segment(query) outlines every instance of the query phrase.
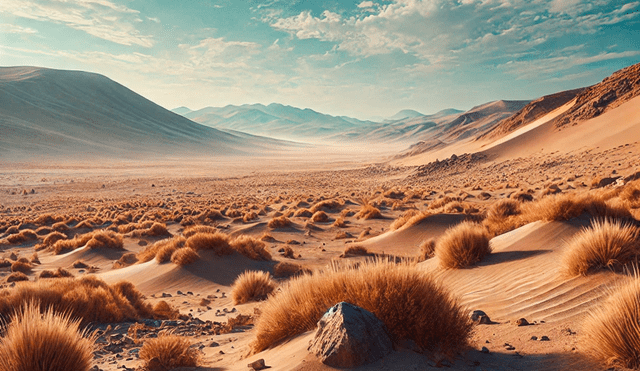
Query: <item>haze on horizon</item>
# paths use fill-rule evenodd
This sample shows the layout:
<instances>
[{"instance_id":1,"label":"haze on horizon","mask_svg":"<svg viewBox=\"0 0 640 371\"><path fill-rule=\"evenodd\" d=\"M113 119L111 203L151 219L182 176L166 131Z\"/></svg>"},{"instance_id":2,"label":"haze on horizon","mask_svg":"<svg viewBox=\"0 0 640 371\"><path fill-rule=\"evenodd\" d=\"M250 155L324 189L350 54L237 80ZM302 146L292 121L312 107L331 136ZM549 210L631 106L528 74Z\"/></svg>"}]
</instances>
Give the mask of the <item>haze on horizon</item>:
<instances>
[{"instance_id":1,"label":"haze on horizon","mask_svg":"<svg viewBox=\"0 0 640 371\"><path fill-rule=\"evenodd\" d=\"M184 105L194 110L202 107L276 102L331 114L368 119L378 116L387 117L403 109L414 109L426 114L449 108L465 109L496 99L533 99L546 94L593 84L621 68L639 61L640 1L543 0L534 2L523 0L475 0L314 1L261 1L203 0L190 2L125 0L3 0L0 4L0 66L27 65L101 73L169 109Z\"/></svg>"}]
</instances>

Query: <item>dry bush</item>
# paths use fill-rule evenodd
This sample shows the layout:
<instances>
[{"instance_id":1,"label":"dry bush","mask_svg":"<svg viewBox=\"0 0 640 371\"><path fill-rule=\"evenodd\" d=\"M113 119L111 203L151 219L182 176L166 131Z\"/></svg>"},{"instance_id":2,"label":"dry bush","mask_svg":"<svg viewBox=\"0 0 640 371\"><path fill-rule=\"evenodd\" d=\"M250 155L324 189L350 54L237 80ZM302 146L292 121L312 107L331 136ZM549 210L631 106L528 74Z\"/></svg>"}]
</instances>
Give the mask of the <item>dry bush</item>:
<instances>
[{"instance_id":1,"label":"dry bush","mask_svg":"<svg viewBox=\"0 0 640 371\"><path fill-rule=\"evenodd\" d=\"M367 256L371 255L369 252L364 246L360 245L349 245L345 250L341 256L341 257L360 256Z\"/></svg>"},{"instance_id":2,"label":"dry bush","mask_svg":"<svg viewBox=\"0 0 640 371\"><path fill-rule=\"evenodd\" d=\"M405 192L396 188L397 189L392 189L388 191L383 194L384 196L385 197L393 199L403 199L405 196Z\"/></svg>"},{"instance_id":3,"label":"dry bush","mask_svg":"<svg viewBox=\"0 0 640 371\"><path fill-rule=\"evenodd\" d=\"M530 193L522 191L519 192L511 193L510 198L512 199L521 202L529 202L534 200L534 197Z\"/></svg>"},{"instance_id":4,"label":"dry bush","mask_svg":"<svg viewBox=\"0 0 640 371\"><path fill-rule=\"evenodd\" d=\"M40 259L39 261L39 257L37 253L38 252L34 252L29 259L29 262L32 264L41 264Z\"/></svg>"},{"instance_id":5,"label":"dry bush","mask_svg":"<svg viewBox=\"0 0 640 371\"><path fill-rule=\"evenodd\" d=\"M427 260L434 257L435 255L435 249L436 243L435 239L431 238L432 239L427 239L423 241L420 245L420 253L417 259L419 263L420 262Z\"/></svg>"},{"instance_id":6,"label":"dry bush","mask_svg":"<svg viewBox=\"0 0 640 371\"><path fill-rule=\"evenodd\" d=\"M241 235L233 240L230 244L232 248L241 254L251 259L256 260L271 261L272 259L271 254L266 249L266 244L260 240L250 236L245 235Z\"/></svg>"},{"instance_id":7,"label":"dry bush","mask_svg":"<svg viewBox=\"0 0 640 371\"><path fill-rule=\"evenodd\" d=\"M80 260L76 260L72 265L73 268L79 269L88 268L89 266L87 264Z\"/></svg>"},{"instance_id":8,"label":"dry bush","mask_svg":"<svg viewBox=\"0 0 640 371\"><path fill-rule=\"evenodd\" d=\"M149 228L143 229L137 229L132 231L128 233L128 236L133 237L138 237L136 238L142 237L165 236L171 236L171 233L167 230L166 225L161 223L155 222Z\"/></svg>"},{"instance_id":9,"label":"dry bush","mask_svg":"<svg viewBox=\"0 0 640 371\"><path fill-rule=\"evenodd\" d=\"M290 246L286 245L279 250L282 251L283 256L287 258L294 259L295 259L295 252Z\"/></svg>"},{"instance_id":10,"label":"dry bush","mask_svg":"<svg viewBox=\"0 0 640 371\"><path fill-rule=\"evenodd\" d=\"M390 227L391 230L397 230L404 226L411 219L417 215L421 214L418 210L414 209L412 209L405 212L392 223Z\"/></svg>"},{"instance_id":11,"label":"dry bush","mask_svg":"<svg viewBox=\"0 0 640 371\"><path fill-rule=\"evenodd\" d=\"M73 228L78 229L94 229L95 227L91 221L89 220L84 220L80 222Z\"/></svg>"},{"instance_id":12,"label":"dry bush","mask_svg":"<svg viewBox=\"0 0 640 371\"><path fill-rule=\"evenodd\" d=\"M517 225L521 222L516 217L521 214L521 203L512 199L503 199L491 205L487 213L487 216L483 222L483 224L490 234L492 236L497 236L513 229L514 225Z\"/></svg>"},{"instance_id":13,"label":"dry bush","mask_svg":"<svg viewBox=\"0 0 640 371\"><path fill-rule=\"evenodd\" d=\"M206 250L213 251L217 256L229 255L233 253L233 250L230 245L229 240L229 236L219 232L213 233L198 233L189 237L186 241L185 246L193 248L195 250Z\"/></svg>"},{"instance_id":14,"label":"dry bush","mask_svg":"<svg viewBox=\"0 0 640 371\"><path fill-rule=\"evenodd\" d=\"M184 238L188 238L197 233L207 233L212 234L217 232L218 230L217 228L212 226L197 225L195 226L191 226L186 229L183 233Z\"/></svg>"},{"instance_id":15,"label":"dry bush","mask_svg":"<svg viewBox=\"0 0 640 371\"><path fill-rule=\"evenodd\" d=\"M631 216L628 210L620 206L610 204L606 202L602 195L595 192L590 192L582 194L563 194L547 196L535 202L524 204L522 207L524 216L527 222L538 220L549 221L557 221L568 220L579 216L584 213L587 213L594 217L629 218Z\"/></svg>"},{"instance_id":16,"label":"dry bush","mask_svg":"<svg viewBox=\"0 0 640 371\"><path fill-rule=\"evenodd\" d=\"M245 213L243 217L243 222L246 223L250 222L251 221L256 220L258 219L258 215L255 211L251 211L246 213Z\"/></svg>"},{"instance_id":17,"label":"dry bush","mask_svg":"<svg viewBox=\"0 0 640 371\"><path fill-rule=\"evenodd\" d=\"M12 288L4 289L0 294L0 317L7 319L13 309L29 302L39 302L42 311L51 306L56 313L69 313L73 317L81 318L83 323L96 322L119 322L143 317L147 318L153 314L151 307L142 300L142 295L133 288L121 283L109 285L95 276L86 276L78 279L72 278L61 278L53 280L46 279L21 283Z\"/></svg>"},{"instance_id":18,"label":"dry bush","mask_svg":"<svg viewBox=\"0 0 640 371\"><path fill-rule=\"evenodd\" d=\"M161 334L156 338L146 339L139 353L139 358L144 361L144 366L148 371L154 371L148 368L150 360L156 359L163 369L168 370L180 367L196 367L199 363L199 357L198 350L191 347L191 343L189 339L185 337L169 334Z\"/></svg>"},{"instance_id":19,"label":"dry bush","mask_svg":"<svg viewBox=\"0 0 640 371\"><path fill-rule=\"evenodd\" d=\"M281 217L276 217L270 220L267 225L270 228L274 229L281 228L285 228L291 226L292 223L290 219L285 216L279 216Z\"/></svg>"},{"instance_id":20,"label":"dry bush","mask_svg":"<svg viewBox=\"0 0 640 371\"><path fill-rule=\"evenodd\" d=\"M438 209L443 207L452 202L461 201L463 200L459 197L455 197L445 196L444 197L434 201L430 204L428 208L431 209Z\"/></svg>"},{"instance_id":21,"label":"dry bush","mask_svg":"<svg viewBox=\"0 0 640 371\"><path fill-rule=\"evenodd\" d=\"M568 244L563 262L566 273L570 275L584 275L605 268L617 271L621 271L632 263L637 262L640 251L640 229L634 225L617 220L606 219L593 221L590 228L584 229L573 237Z\"/></svg>"},{"instance_id":22,"label":"dry bush","mask_svg":"<svg viewBox=\"0 0 640 371\"><path fill-rule=\"evenodd\" d=\"M69 228L65 222L59 222L52 225L52 230L59 232L64 232L69 230Z\"/></svg>"},{"instance_id":23,"label":"dry bush","mask_svg":"<svg viewBox=\"0 0 640 371\"><path fill-rule=\"evenodd\" d=\"M170 306L166 301L162 300L155 304L153 308L153 313L158 317L170 319L177 319L181 316L178 310Z\"/></svg>"},{"instance_id":24,"label":"dry bush","mask_svg":"<svg viewBox=\"0 0 640 371\"><path fill-rule=\"evenodd\" d=\"M153 260L154 258L160 263L165 263L169 261L173 253L178 249L183 247L186 242L186 238L179 236L175 236L175 237L158 241L146 248L141 252L137 254L138 263L144 263Z\"/></svg>"},{"instance_id":25,"label":"dry bush","mask_svg":"<svg viewBox=\"0 0 640 371\"><path fill-rule=\"evenodd\" d=\"M324 211L321 210L316 212L312 215L311 220L314 222L327 222L329 221L329 217L328 216Z\"/></svg>"},{"instance_id":26,"label":"dry bush","mask_svg":"<svg viewBox=\"0 0 640 371\"><path fill-rule=\"evenodd\" d=\"M28 242L34 241L38 239L38 235L34 231L30 229L25 229L16 234L13 234L5 238L6 242L9 244L22 244Z\"/></svg>"},{"instance_id":27,"label":"dry bush","mask_svg":"<svg viewBox=\"0 0 640 371\"><path fill-rule=\"evenodd\" d=\"M65 240L68 238L65 234L55 231L46 236L43 240L42 244L47 247L52 245L56 242L60 240Z\"/></svg>"},{"instance_id":28,"label":"dry bush","mask_svg":"<svg viewBox=\"0 0 640 371\"><path fill-rule=\"evenodd\" d=\"M14 226L11 226L5 231L6 235L11 235L19 233L20 231L17 225L12 225Z\"/></svg>"},{"instance_id":29,"label":"dry bush","mask_svg":"<svg viewBox=\"0 0 640 371\"><path fill-rule=\"evenodd\" d=\"M112 268L114 269L118 269L126 267L134 264L138 262L138 259L135 253L130 252L122 255L118 260L113 263Z\"/></svg>"},{"instance_id":30,"label":"dry bush","mask_svg":"<svg viewBox=\"0 0 640 371\"><path fill-rule=\"evenodd\" d=\"M246 303L252 300L259 301L264 299L275 290L277 283L273 280L268 272L258 271L246 271L238 276L232 286L231 297L235 305Z\"/></svg>"},{"instance_id":31,"label":"dry bush","mask_svg":"<svg viewBox=\"0 0 640 371\"><path fill-rule=\"evenodd\" d=\"M124 249L123 244L123 239L122 235L112 231L105 230L101 230L95 232L91 234L91 238L86 244L87 249L109 249L120 250Z\"/></svg>"},{"instance_id":32,"label":"dry bush","mask_svg":"<svg viewBox=\"0 0 640 371\"><path fill-rule=\"evenodd\" d=\"M435 249L435 255L439 258L441 266L445 268L465 268L473 265L478 262L485 256L491 253L491 249L489 241L489 235L485 228L475 223L469 222L463 222L455 226L448 229L440 238L436 244Z\"/></svg>"},{"instance_id":33,"label":"dry bush","mask_svg":"<svg viewBox=\"0 0 640 371\"><path fill-rule=\"evenodd\" d=\"M353 237L349 232L345 231L338 231L334 237L334 240L351 238Z\"/></svg>"},{"instance_id":34,"label":"dry bush","mask_svg":"<svg viewBox=\"0 0 640 371\"><path fill-rule=\"evenodd\" d=\"M338 217L334 222L332 225L335 227L342 228L346 228L347 226L345 221L343 217Z\"/></svg>"},{"instance_id":35,"label":"dry bush","mask_svg":"<svg viewBox=\"0 0 640 371\"><path fill-rule=\"evenodd\" d=\"M262 308L262 313L256 325L256 338L252 344L253 352L259 352L283 340L316 328L317 323L327 310L337 303L345 301L370 311L385 324L393 340L411 339L419 346L425 349L453 355L466 348L473 326L465 309L458 305L457 300L452 296L430 276L406 264L397 265L386 261L364 262L357 267L341 269L333 265L323 272L312 275L304 275L291 279L282 291L269 298Z\"/></svg>"},{"instance_id":36,"label":"dry bush","mask_svg":"<svg viewBox=\"0 0 640 371\"><path fill-rule=\"evenodd\" d=\"M260 238L261 241L268 242L276 242L276 240L270 233L266 232L264 232L262 236Z\"/></svg>"},{"instance_id":37,"label":"dry bush","mask_svg":"<svg viewBox=\"0 0 640 371\"><path fill-rule=\"evenodd\" d=\"M590 310L587 318L584 323L583 330L588 340L586 344L596 357L610 365L634 369L638 369L640 365L640 324L640 278L636 275L631 281L617 288L604 303Z\"/></svg>"},{"instance_id":38,"label":"dry bush","mask_svg":"<svg viewBox=\"0 0 640 371\"><path fill-rule=\"evenodd\" d=\"M286 262L280 262L274 266L274 277L278 278L282 278L294 276L301 274L311 274L311 271L303 268L298 264Z\"/></svg>"},{"instance_id":39,"label":"dry bush","mask_svg":"<svg viewBox=\"0 0 640 371\"><path fill-rule=\"evenodd\" d=\"M51 214L42 214L33 221L34 224L41 226L54 224L55 222L59 222L61 219L55 217Z\"/></svg>"},{"instance_id":40,"label":"dry bush","mask_svg":"<svg viewBox=\"0 0 640 371\"><path fill-rule=\"evenodd\" d=\"M27 274L30 273L33 267L30 262L26 261L21 261L20 260L13 262L11 265L11 272L19 272Z\"/></svg>"},{"instance_id":41,"label":"dry bush","mask_svg":"<svg viewBox=\"0 0 640 371\"><path fill-rule=\"evenodd\" d=\"M12 282L29 281L29 279L27 275L21 272L14 272L7 276L6 278L6 282L10 283Z\"/></svg>"},{"instance_id":42,"label":"dry bush","mask_svg":"<svg viewBox=\"0 0 640 371\"><path fill-rule=\"evenodd\" d=\"M95 336L87 334L86 330L80 331L80 323L78 319L72 320L71 313L57 314L50 308L42 312L39 304L30 302L23 306L11 315L11 322L8 326L4 336L0 341L0 371L37 371L41 370L54 371L66 371L70 370L85 371L89 370L93 361L93 356Z\"/></svg>"},{"instance_id":43,"label":"dry bush","mask_svg":"<svg viewBox=\"0 0 640 371\"><path fill-rule=\"evenodd\" d=\"M73 274L72 274L68 271L64 269L59 267L56 271L44 270L39 273L38 277L39 279L54 278L58 278L73 277Z\"/></svg>"},{"instance_id":44,"label":"dry bush","mask_svg":"<svg viewBox=\"0 0 640 371\"><path fill-rule=\"evenodd\" d=\"M295 211L293 216L296 217L303 217L308 218L314 215L313 214L310 210L309 210L305 208L301 209L299 209Z\"/></svg>"},{"instance_id":45,"label":"dry bush","mask_svg":"<svg viewBox=\"0 0 640 371\"><path fill-rule=\"evenodd\" d=\"M199 254L193 249L189 247L181 248L174 251L170 258L171 262L180 266L185 266L193 263L199 260L200 258Z\"/></svg>"},{"instance_id":46,"label":"dry bush","mask_svg":"<svg viewBox=\"0 0 640 371\"><path fill-rule=\"evenodd\" d=\"M317 203L310 208L311 213L316 213L316 212L321 210L330 212L335 211L336 211L345 205L343 201L333 200L324 200Z\"/></svg>"},{"instance_id":47,"label":"dry bush","mask_svg":"<svg viewBox=\"0 0 640 371\"><path fill-rule=\"evenodd\" d=\"M359 212L355 214L355 217L359 219L364 219L366 220L380 218L382 217L381 213L379 209L367 203L363 205Z\"/></svg>"}]
</instances>

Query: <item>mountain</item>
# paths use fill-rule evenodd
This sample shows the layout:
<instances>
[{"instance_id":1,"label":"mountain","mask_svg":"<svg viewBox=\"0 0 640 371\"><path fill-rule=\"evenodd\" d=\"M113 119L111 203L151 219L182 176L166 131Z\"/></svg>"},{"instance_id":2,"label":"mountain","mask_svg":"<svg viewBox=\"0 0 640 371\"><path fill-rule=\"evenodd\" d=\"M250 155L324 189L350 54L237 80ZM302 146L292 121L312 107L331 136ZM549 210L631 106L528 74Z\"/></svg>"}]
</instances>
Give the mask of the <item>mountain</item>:
<instances>
[{"instance_id":1,"label":"mountain","mask_svg":"<svg viewBox=\"0 0 640 371\"><path fill-rule=\"evenodd\" d=\"M421 113L414 110L406 109L400 111L394 115L388 118L389 121L395 121L409 118L413 118L422 116L426 116L425 115Z\"/></svg>"},{"instance_id":2,"label":"mountain","mask_svg":"<svg viewBox=\"0 0 640 371\"><path fill-rule=\"evenodd\" d=\"M0 75L0 157L9 160L28 160L48 158L62 158L79 159L104 157L125 158L168 156L183 154L205 156L249 153L258 149L274 145L274 141L234 135L201 125L175 113L169 111L102 75L87 72L58 70L34 67L1 67Z\"/></svg>"},{"instance_id":3,"label":"mountain","mask_svg":"<svg viewBox=\"0 0 640 371\"><path fill-rule=\"evenodd\" d=\"M306 140L313 139L321 139L327 136L355 128L370 126L372 122L359 120L347 117L340 117L323 114L310 109L303 109L274 103L266 106L261 104L250 104L240 106L230 105L223 107L209 107L186 113L186 117L204 125L223 130L232 130L282 139Z\"/></svg>"},{"instance_id":4,"label":"mountain","mask_svg":"<svg viewBox=\"0 0 640 371\"><path fill-rule=\"evenodd\" d=\"M189 114L187 113L192 112L192 110L186 107L183 106L172 109L171 111L177 114L182 115Z\"/></svg>"}]
</instances>

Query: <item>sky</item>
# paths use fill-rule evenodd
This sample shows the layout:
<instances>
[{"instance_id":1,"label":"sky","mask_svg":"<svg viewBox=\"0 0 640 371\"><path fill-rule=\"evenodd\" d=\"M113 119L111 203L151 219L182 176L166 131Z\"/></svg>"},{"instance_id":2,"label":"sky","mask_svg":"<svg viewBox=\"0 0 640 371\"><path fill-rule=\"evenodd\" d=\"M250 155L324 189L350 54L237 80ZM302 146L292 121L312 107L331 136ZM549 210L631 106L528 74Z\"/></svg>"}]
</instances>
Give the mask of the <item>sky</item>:
<instances>
[{"instance_id":1,"label":"sky","mask_svg":"<svg viewBox=\"0 0 640 371\"><path fill-rule=\"evenodd\" d=\"M330 114L367 119L390 116L402 109L413 109L426 114L449 108L465 109L494 100L534 99L543 95L597 83L616 70L640 62L640 1L566 0L399 0L388 1L310 0L0 0L0 66L25 65L88 71L103 74L166 108L218 106L276 102Z\"/></svg>"}]
</instances>

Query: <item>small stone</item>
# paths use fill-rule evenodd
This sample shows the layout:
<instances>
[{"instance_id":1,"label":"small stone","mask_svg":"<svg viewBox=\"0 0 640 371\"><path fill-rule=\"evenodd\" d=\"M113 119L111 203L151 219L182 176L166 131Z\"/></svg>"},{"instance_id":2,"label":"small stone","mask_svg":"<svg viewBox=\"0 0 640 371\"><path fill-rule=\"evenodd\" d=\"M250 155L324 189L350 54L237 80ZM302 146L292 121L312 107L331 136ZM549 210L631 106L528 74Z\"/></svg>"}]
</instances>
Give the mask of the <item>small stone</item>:
<instances>
[{"instance_id":1,"label":"small stone","mask_svg":"<svg viewBox=\"0 0 640 371\"><path fill-rule=\"evenodd\" d=\"M484 346L483 346L480 352L485 354L489 354L490 352L488 348Z\"/></svg>"},{"instance_id":2,"label":"small stone","mask_svg":"<svg viewBox=\"0 0 640 371\"><path fill-rule=\"evenodd\" d=\"M255 370L261 370L266 369L272 367L270 366L266 366L265 363L264 359L259 359L249 364L248 363L248 368Z\"/></svg>"},{"instance_id":3,"label":"small stone","mask_svg":"<svg viewBox=\"0 0 640 371\"><path fill-rule=\"evenodd\" d=\"M534 341L538 340L538 337L537 336L533 336L529 339Z\"/></svg>"},{"instance_id":4,"label":"small stone","mask_svg":"<svg viewBox=\"0 0 640 371\"><path fill-rule=\"evenodd\" d=\"M545 335L546 336L542 336L540 339L540 341L550 341L550 338L549 337Z\"/></svg>"},{"instance_id":5,"label":"small stone","mask_svg":"<svg viewBox=\"0 0 640 371\"><path fill-rule=\"evenodd\" d=\"M531 324L525 319L525 318L521 318L516 321L517 326L527 326Z\"/></svg>"}]
</instances>

